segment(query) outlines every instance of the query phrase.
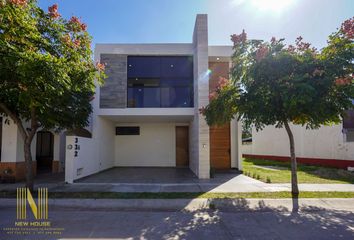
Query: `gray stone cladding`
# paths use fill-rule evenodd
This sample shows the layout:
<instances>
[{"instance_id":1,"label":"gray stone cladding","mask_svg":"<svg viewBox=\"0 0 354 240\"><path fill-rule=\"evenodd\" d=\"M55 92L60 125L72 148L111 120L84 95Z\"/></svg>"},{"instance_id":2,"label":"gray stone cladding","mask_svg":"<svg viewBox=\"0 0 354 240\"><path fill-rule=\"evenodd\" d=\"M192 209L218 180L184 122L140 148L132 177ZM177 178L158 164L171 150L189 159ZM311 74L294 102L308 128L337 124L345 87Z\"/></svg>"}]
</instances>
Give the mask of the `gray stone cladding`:
<instances>
[{"instance_id":1,"label":"gray stone cladding","mask_svg":"<svg viewBox=\"0 0 354 240\"><path fill-rule=\"evenodd\" d=\"M108 77L105 79L105 83L100 89L100 108L126 108L127 104L127 55L111 54L101 54L100 58L100 62L106 64L106 69L105 71Z\"/></svg>"}]
</instances>

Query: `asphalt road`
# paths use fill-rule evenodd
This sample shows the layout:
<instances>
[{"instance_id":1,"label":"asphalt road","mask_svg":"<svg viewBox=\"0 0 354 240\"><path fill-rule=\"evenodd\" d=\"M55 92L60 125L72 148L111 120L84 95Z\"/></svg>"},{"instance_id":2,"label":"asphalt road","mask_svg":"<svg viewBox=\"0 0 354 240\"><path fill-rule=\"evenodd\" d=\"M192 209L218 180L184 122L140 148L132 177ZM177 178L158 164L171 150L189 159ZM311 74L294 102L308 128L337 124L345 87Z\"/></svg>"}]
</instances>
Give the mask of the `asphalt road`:
<instances>
[{"instance_id":1,"label":"asphalt road","mask_svg":"<svg viewBox=\"0 0 354 240\"><path fill-rule=\"evenodd\" d=\"M288 212L277 211L273 210L263 211L223 212L215 210L200 210L191 212L183 211L96 211L57 209L50 212L48 220L40 220L50 222L50 229L42 227L24 227L14 226L22 220L16 220L16 209L0 208L0 240L9 239L13 240L20 239L87 239L91 238L116 239L210 239L260 239L264 240L271 239L317 239L354 239L354 213L349 211L327 210L317 210L301 213L294 217ZM26 221L32 222L31 215Z\"/></svg>"}]
</instances>

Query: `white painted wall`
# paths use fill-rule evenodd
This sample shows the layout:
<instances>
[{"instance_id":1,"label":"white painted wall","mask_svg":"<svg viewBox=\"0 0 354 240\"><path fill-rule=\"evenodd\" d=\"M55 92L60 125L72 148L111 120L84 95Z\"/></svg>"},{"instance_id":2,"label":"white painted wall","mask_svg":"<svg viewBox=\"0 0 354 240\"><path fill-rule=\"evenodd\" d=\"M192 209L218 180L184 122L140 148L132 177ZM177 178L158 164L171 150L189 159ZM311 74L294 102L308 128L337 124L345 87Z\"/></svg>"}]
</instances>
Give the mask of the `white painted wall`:
<instances>
[{"instance_id":1,"label":"white painted wall","mask_svg":"<svg viewBox=\"0 0 354 240\"><path fill-rule=\"evenodd\" d=\"M65 182L69 183L73 183L74 179L75 179L74 166L74 136L68 136L67 135L66 140L65 163ZM71 148L73 149L68 149Z\"/></svg>"},{"instance_id":2,"label":"white painted wall","mask_svg":"<svg viewBox=\"0 0 354 240\"><path fill-rule=\"evenodd\" d=\"M96 151L96 159L98 166L98 170L101 171L110 168L114 166L115 158L115 149L114 151L115 145L115 123L107 119L97 116L95 119L96 121L94 125L93 137L94 139Z\"/></svg>"},{"instance_id":3,"label":"white painted wall","mask_svg":"<svg viewBox=\"0 0 354 240\"><path fill-rule=\"evenodd\" d=\"M11 118L7 117L3 117L2 135L1 162L24 162L24 143L17 126ZM35 161L36 149L36 137L35 135L31 145L32 160ZM24 128L29 127L29 123L24 123ZM5 119L9 119L8 124L5 124Z\"/></svg>"},{"instance_id":4,"label":"white painted wall","mask_svg":"<svg viewBox=\"0 0 354 240\"><path fill-rule=\"evenodd\" d=\"M300 157L347 160L354 160L354 142L345 142L342 132L342 125L324 126L317 130L308 130L304 127L297 125L291 125L295 140L295 145L296 155ZM289 156L289 142L288 137L284 128L278 129L273 126L268 126L260 132L256 132L255 129L252 129L252 135L253 141L251 154L266 155Z\"/></svg>"},{"instance_id":5,"label":"white painted wall","mask_svg":"<svg viewBox=\"0 0 354 240\"><path fill-rule=\"evenodd\" d=\"M11 119L9 125L4 123L6 118L7 117L3 117L2 136L2 144L1 151L2 149L1 157L1 161L4 162L16 162L17 158L17 136L18 138L17 131L18 131L17 127Z\"/></svg>"},{"instance_id":6,"label":"white painted wall","mask_svg":"<svg viewBox=\"0 0 354 240\"><path fill-rule=\"evenodd\" d=\"M116 126L140 126L140 135L119 135L115 136L115 166L147 166L170 167L174 167L176 163L175 123L144 123L142 124L120 124Z\"/></svg>"},{"instance_id":7,"label":"white painted wall","mask_svg":"<svg viewBox=\"0 0 354 240\"><path fill-rule=\"evenodd\" d=\"M86 138L74 136L67 136L66 141L67 145L66 146L65 177L65 181L72 184L74 180L93 174L98 172L98 165L99 163L95 157L95 152L96 152L94 140L91 138ZM77 156L75 156L75 151L77 151Z\"/></svg>"},{"instance_id":8,"label":"white painted wall","mask_svg":"<svg viewBox=\"0 0 354 240\"><path fill-rule=\"evenodd\" d=\"M164 44L96 44L94 54L95 60L98 60L100 54L115 54L138 55L193 55L193 45L190 43L166 43Z\"/></svg>"},{"instance_id":9,"label":"white painted wall","mask_svg":"<svg viewBox=\"0 0 354 240\"><path fill-rule=\"evenodd\" d=\"M242 154L252 154L252 143L244 143L246 144L242 144L241 147Z\"/></svg>"}]
</instances>

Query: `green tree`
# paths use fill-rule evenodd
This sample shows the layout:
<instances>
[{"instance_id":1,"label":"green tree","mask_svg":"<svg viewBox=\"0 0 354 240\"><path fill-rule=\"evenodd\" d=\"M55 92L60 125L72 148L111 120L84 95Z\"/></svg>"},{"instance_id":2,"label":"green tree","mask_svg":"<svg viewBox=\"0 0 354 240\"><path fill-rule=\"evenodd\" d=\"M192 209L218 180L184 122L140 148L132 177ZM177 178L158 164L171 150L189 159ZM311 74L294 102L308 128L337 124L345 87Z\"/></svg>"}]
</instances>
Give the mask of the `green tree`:
<instances>
[{"instance_id":1,"label":"green tree","mask_svg":"<svg viewBox=\"0 0 354 240\"><path fill-rule=\"evenodd\" d=\"M274 125L278 128L285 127L290 144L292 197L295 203L292 211L297 212L298 208L297 201L299 193L297 182L297 166L293 133L289 124L299 124L309 129L317 129L322 125L339 124L346 110L353 108L351 99L354 98L353 69L354 45L353 41L354 31L354 22L353 17L343 23L339 30L329 36L328 45L320 51L310 47L309 43L303 42L301 37L297 38L295 46L283 44L283 39L277 40L273 37L269 43L258 40L248 40L244 31L239 35L232 35L233 47L231 78L229 82L222 80L216 92L210 95L210 104L199 111L204 114L209 125L222 124L237 116L249 125L253 125L257 131L268 125Z\"/></svg>"},{"instance_id":2,"label":"green tree","mask_svg":"<svg viewBox=\"0 0 354 240\"><path fill-rule=\"evenodd\" d=\"M92 111L90 102L93 98L95 86L95 78L100 84L104 77L104 65L100 63L94 64L92 59L91 38L86 30L87 26L74 16L69 20L62 18L58 12L58 5L52 5L46 12L39 8L35 0L0 0L0 110L11 118L17 125L24 142L24 153L26 165L26 186L32 190L33 184L32 162L30 145L38 129L70 129L84 127L88 124L88 117ZM28 122L30 127L25 127Z\"/></svg>"}]
</instances>

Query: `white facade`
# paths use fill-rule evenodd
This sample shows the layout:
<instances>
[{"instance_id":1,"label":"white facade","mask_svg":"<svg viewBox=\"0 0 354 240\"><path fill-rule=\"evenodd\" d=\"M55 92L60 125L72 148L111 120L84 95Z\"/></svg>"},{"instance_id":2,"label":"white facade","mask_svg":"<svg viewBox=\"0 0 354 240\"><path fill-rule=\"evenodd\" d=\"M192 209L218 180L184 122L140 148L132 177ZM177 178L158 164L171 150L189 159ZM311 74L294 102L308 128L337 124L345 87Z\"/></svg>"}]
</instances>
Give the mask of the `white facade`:
<instances>
[{"instance_id":1,"label":"white facade","mask_svg":"<svg viewBox=\"0 0 354 240\"><path fill-rule=\"evenodd\" d=\"M100 92L102 88L98 85L93 103L93 113L89 129L92 133L92 139L77 138L78 143L75 143L75 137L68 137L67 141L66 168L66 182L72 182L79 178L113 167L176 167L176 126L189 126L189 168L200 178L210 178L210 161L209 128L204 119L199 113L199 109L209 103L209 73L208 66L210 59L221 59L229 62L232 50L231 46L222 46L212 47L208 46L207 15L198 15L196 20L192 43L178 44L97 44L95 50L95 61L99 62L102 54L115 54L123 59L127 56L193 56L194 80L194 107L178 108L103 108L100 104ZM230 128L231 144L231 167L241 169L239 146L241 142L240 133L241 129L238 121L233 121ZM119 136L114 133L117 126L140 126L140 134L131 136ZM75 144L81 148L75 158ZM84 149L88 149L89 154L80 154ZM120 69L124 75L124 69Z\"/></svg>"},{"instance_id":2,"label":"white facade","mask_svg":"<svg viewBox=\"0 0 354 240\"><path fill-rule=\"evenodd\" d=\"M1 127L1 145L0 172L0 176L3 176L10 168L12 171L12 177L17 181L22 181L25 177L25 170L26 172L24 153L24 142L17 125L15 123L10 117L6 116L0 116L3 121L0 121ZM64 139L62 134L51 132L50 134L53 136L51 149L52 157L51 155L52 166L47 169L48 172L59 172L63 170L65 160L60 151L65 152L60 147L65 145ZM36 149L37 147L37 133L32 140L31 149L33 165L34 174L36 175L38 166L37 161ZM30 124L26 122L23 122L24 127L26 128L30 127ZM42 129L38 130L41 131Z\"/></svg>"},{"instance_id":3,"label":"white facade","mask_svg":"<svg viewBox=\"0 0 354 240\"><path fill-rule=\"evenodd\" d=\"M1 162L23 162L24 160L24 143L21 136L17 126L9 117L3 117L2 126L2 135L1 158ZM36 138L34 137L31 147L32 155L32 159L35 159L36 142Z\"/></svg>"},{"instance_id":4,"label":"white facade","mask_svg":"<svg viewBox=\"0 0 354 240\"><path fill-rule=\"evenodd\" d=\"M323 126L319 129L315 130L310 130L298 125L290 125L293 132L295 141L295 148L297 157L304 158L346 160L354 161L354 142L347 142L345 136L342 132L342 125L327 126ZM273 126L266 126L263 130L258 132L254 129L252 129L252 144L242 146L242 153L245 154L259 155L280 156L289 156L289 143L288 136L284 128L276 128Z\"/></svg>"},{"instance_id":5,"label":"white facade","mask_svg":"<svg viewBox=\"0 0 354 240\"><path fill-rule=\"evenodd\" d=\"M133 124L119 124L118 126L140 126L140 135L136 136L115 136L115 166L130 166L135 167L139 166L144 167L176 167L176 161L175 124L173 123L149 123Z\"/></svg>"}]
</instances>

